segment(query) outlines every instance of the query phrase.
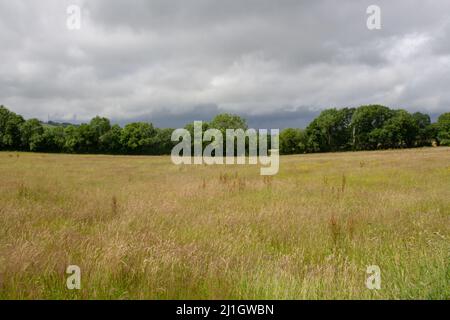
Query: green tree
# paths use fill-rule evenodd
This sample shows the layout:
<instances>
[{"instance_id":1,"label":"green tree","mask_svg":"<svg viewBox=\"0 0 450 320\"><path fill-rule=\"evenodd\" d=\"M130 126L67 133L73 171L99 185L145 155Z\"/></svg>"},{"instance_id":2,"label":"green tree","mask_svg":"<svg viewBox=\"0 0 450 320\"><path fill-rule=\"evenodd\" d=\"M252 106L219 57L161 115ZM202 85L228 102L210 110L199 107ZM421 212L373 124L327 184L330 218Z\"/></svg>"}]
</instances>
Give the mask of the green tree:
<instances>
[{"instance_id":1,"label":"green tree","mask_svg":"<svg viewBox=\"0 0 450 320\"><path fill-rule=\"evenodd\" d=\"M394 148L413 147L416 141L417 136L419 132L419 128L415 119L411 114L404 110L396 110L393 117L387 120L383 128L383 129L387 131L389 136L389 140L384 148ZM373 144L377 143L376 139Z\"/></svg>"},{"instance_id":2,"label":"green tree","mask_svg":"<svg viewBox=\"0 0 450 320\"><path fill-rule=\"evenodd\" d=\"M280 154L297 154L306 152L306 136L304 131L300 129L288 128L281 131L279 136L280 150Z\"/></svg>"},{"instance_id":3,"label":"green tree","mask_svg":"<svg viewBox=\"0 0 450 320\"><path fill-rule=\"evenodd\" d=\"M194 122L190 122L192 123L189 123L183 128L189 131L191 138L191 152L193 156L194 150L194 143L195 139L194 130ZM204 133L204 132L209 129L209 123L203 121L202 124L202 138Z\"/></svg>"},{"instance_id":4,"label":"green tree","mask_svg":"<svg viewBox=\"0 0 450 320\"><path fill-rule=\"evenodd\" d=\"M101 144L100 139L104 134L108 133L111 129L111 125L109 119L102 117L96 116L90 121L89 126L89 130L84 131L89 135L86 137L90 144L87 151L95 153L104 152L108 151L103 149L104 145Z\"/></svg>"},{"instance_id":5,"label":"green tree","mask_svg":"<svg viewBox=\"0 0 450 320\"><path fill-rule=\"evenodd\" d=\"M44 141L43 132L44 134L44 129L41 123L38 119L30 119L20 124L20 130L22 149L29 151L38 151L42 149L42 144Z\"/></svg>"},{"instance_id":6,"label":"green tree","mask_svg":"<svg viewBox=\"0 0 450 320\"><path fill-rule=\"evenodd\" d=\"M111 126L110 130L107 131L102 134L99 139L99 148L100 152L115 154L122 153L124 152L121 142L122 129L118 124Z\"/></svg>"},{"instance_id":7,"label":"green tree","mask_svg":"<svg viewBox=\"0 0 450 320\"><path fill-rule=\"evenodd\" d=\"M344 108L339 110L335 109L329 109L322 111L320 115L307 127L306 132L308 139L308 146L311 151L316 152L321 151L321 152L345 150L349 149L351 138L351 121L354 109Z\"/></svg>"},{"instance_id":8,"label":"green tree","mask_svg":"<svg viewBox=\"0 0 450 320\"><path fill-rule=\"evenodd\" d=\"M247 130L248 126L245 119L237 115L227 113L223 113L216 116L208 123L206 127L220 130L223 136L223 154L226 155L227 144L226 139L226 130L229 129L237 130L238 129ZM237 155L237 137L234 140L234 154ZM248 139L246 139L245 146L245 152L248 153L249 146L248 143Z\"/></svg>"},{"instance_id":9,"label":"green tree","mask_svg":"<svg viewBox=\"0 0 450 320\"><path fill-rule=\"evenodd\" d=\"M450 111L449 113L445 113L439 116L437 123L437 131L438 129L437 137L440 144L446 146L450 146Z\"/></svg>"},{"instance_id":10,"label":"green tree","mask_svg":"<svg viewBox=\"0 0 450 320\"><path fill-rule=\"evenodd\" d=\"M106 133L110 130L111 130L111 125L109 119L102 117L96 116L91 120L89 124L95 135L98 138Z\"/></svg>"},{"instance_id":11,"label":"green tree","mask_svg":"<svg viewBox=\"0 0 450 320\"><path fill-rule=\"evenodd\" d=\"M17 150L21 149L21 136L20 127L24 121L23 117L12 112L7 109L3 106L0 106L0 150Z\"/></svg>"},{"instance_id":12,"label":"green tree","mask_svg":"<svg viewBox=\"0 0 450 320\"><path fill-rule=\"evenodd\" d=\"M78 152L81 153L94 153L98 152L98 138L96 130L89 124L81 124L81 125L77 127L78 133L79 142L78 147Z\"/></svg>"},{"instance_id":13,"label":"green tree","mask_svg":"<svg viewBox=\"0 0 450 320\"><path fill-rule=\"evenodd\" d=\"M405 110L394 110L394 116L386 121L382 128L376 128L369 133L369 140L371 145L379 149L411 147L415 146L417 137L419 132L419 128L415 118Z\"/></svg>"},{"instance_id":14,"label":"green tree","mask_svg":"<svg viewBox=\"0 0 450 320\"><path fill-rule=\"evenodd\" d=\"M374 134L371 135L371 132L376 129L381 129L387 120L394 116L394 111L382 105L368 105L357 108L353 114L350 127L352 131L352 145L354 150L372 150L377 148L378 142L373 139Z\"/></svg>"},{"instance_id":15,"label":"green tree","mask_svg":"<svg viewBox=\"0 0 450 320\"><path fill-rule=\"evenodd\" d=\"M154 138L156 134L156 130L154 128L152 124L140 122L135 123L131 123L126 125L122 131L121 134L120 142L125 149L126 153L137 154L154 154L155 145L154 147L155 142Z\"/></svg>"},{"instance_id":16,"label":"green tree","mask_svg":"<svg viewBox=\"0 0 450 320\"><path fill-rule=\"evenodd\" d=\"M72 125L68 125L64 130L64 134L65 140L64 144L63 149L64 152L73 153L79 152L81 143L81 138L77 126Z\"/></svg>"},{"instance_id":17,"label":"green tree","mask_svg":"<svg viewBox=\"0 0 450 320\"><path fill-rule=\"evenodd\" d=\"M168 128L161 129L157 128L156 131L157 131L155 139L155 144L156 148L155 152L158 154L164 154L166 155L171 153L173 147L174 147L175 143L171 141L171 137L173 130L174 129Z\"/></svg>"},{"instance_id":18,"label":"green tree","mask_svg":"<svg viewBox=\"0 0 450 320\"><path fill-rule=\"evenodd\" d=\"M44 127L44 132L42 136L42 141L37 151L54 152L63 152L66 140L64 127L60 126L50 127Z\"/></svg>"},{"instance_id":19,"label":"green tree","mask_svg":"<svg viewBox=\"0 0 450 320\"><path fill-rule=\"evenodd\" d=\"M416 146L420 147L421 146L430 146L435 135L433 127L431 124L431 120L429 115L427 114L422 113L418 112L414 112L416 113L412 114L418 128L418 134L416 138Z\"/></svg>"},{"instance_id":20,"label":"green tree","mask_svg":"<svg viewBox=\"0 0 450 320\"><path fill-rule=\"evenodd\" d=\"M209 124L208 127L217 129L221 131L224 136L226 132L226 129L241 129L245 130L248 129L248 126L245 119L237 115L235 115L227 113L216 115Z\"/></svg>"}]
</instances>

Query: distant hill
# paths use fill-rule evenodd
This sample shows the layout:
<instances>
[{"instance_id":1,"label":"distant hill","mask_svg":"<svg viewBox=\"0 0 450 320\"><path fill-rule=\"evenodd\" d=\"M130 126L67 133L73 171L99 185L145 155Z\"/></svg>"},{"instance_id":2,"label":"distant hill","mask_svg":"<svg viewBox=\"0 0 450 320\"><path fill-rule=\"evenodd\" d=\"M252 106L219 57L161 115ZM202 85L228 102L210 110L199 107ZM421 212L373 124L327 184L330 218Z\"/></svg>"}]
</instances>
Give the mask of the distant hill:
<instances>
[{"instance_id":1,"label":"distant hill","mask_svg":"<svg viewBox=\"0 0 450 320\"><path fill-rule=\"evenodd\" d=\"M61 122L63 123L53 121L49 121L47 122L41 122L44 127L66 127L71 125L75 126L79 126L76 124L74 124L66 122Z\"/></svg>"}]
</instances>

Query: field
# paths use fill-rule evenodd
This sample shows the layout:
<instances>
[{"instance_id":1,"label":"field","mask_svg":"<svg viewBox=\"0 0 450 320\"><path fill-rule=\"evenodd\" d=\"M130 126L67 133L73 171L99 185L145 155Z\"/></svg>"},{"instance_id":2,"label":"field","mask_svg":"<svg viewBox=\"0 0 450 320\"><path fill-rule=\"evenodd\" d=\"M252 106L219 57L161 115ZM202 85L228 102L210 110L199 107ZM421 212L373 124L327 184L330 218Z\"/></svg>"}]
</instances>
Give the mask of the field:
<instances>
[{"instance_id":1,"label":"field","mask_svg":"<svg viewBox=\"0 0 450 320\"><path fill-rule=\"evenodd\" d=\"M0 152L0 299L48 299L293 299L446 299L450 298L450 148L427 148L411 150L281 156L280 173L272 178L259 176L259 166L175 166L168 157L157 157L41 154ZM381 271L381 290L369 290L366 286L366 267L377 264ZM66 286L68 264L81 267L81 290L69 290Z\"/></svg>"}]
</instances>

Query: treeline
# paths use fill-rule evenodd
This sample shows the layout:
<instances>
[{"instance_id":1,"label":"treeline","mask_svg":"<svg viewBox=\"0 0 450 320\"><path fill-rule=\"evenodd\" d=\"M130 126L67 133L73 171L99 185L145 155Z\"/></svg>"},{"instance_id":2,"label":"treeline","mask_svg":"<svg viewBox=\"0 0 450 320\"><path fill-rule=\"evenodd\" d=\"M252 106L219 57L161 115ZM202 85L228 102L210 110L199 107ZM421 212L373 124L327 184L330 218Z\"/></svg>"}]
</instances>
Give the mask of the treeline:
<instances>
[{"instance_id":1,"label":"treeline","mask_svg":"<svg viewBox=\"0 0 450 320\"><path fill-rule=\"evenodd\" d=\"M290 128L282 130L280 134L280 154L288 154L356 150L367 150L429 146L433 144L450 146L450 113L442 114L436 123L431 123L429 115L417 112L412 114L404 110L395 110L379 105L370 105L356 108L326 109L303 130ZM47 124L35 119L27 120L0 105L0 150L77 153L128 154L162 155L169 154L176 143L171 141L172 129L155 128L151 123L137 122L127 124L123 128L118 125L112 125L107 118L97 116L88 123L77 125L67 125ZM225 132L226 129L248 129L246 120L236 115L219 114L212 121L203 123L204 129L214 128ZM193 132L193 124L187 124L186 129Z\"/></svg>"},{"instance_id":2,"label":"treeline","mask_svg":"<svg viewBox=\"0 0 450 320\"><path fill-rule=\"evenodd\" d=\"M403 109L395 110L379 105L368 105L355 108L331 109L325 110L315 119L309 125L305 130L297 129L286 129L281 132L280 139L280 148L282 153L286 154L356 150L369 150L399 148L408 148L428 146L432 144L450 146L450 113L444 113L438 119L437 123L432 123L429 115L418 112L412 114Z\"/></svg>"}]
</instances>

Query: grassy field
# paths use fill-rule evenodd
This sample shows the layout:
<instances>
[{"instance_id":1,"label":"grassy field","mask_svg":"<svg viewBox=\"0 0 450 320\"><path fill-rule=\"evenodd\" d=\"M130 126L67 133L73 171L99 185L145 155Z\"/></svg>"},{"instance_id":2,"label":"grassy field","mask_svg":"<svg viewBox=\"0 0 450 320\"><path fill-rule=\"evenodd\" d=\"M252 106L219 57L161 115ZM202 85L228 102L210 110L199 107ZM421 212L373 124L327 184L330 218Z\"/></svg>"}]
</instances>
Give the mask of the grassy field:
<instances>
[{"instance_id":1,"label":"grassy field","mask_svg":"<svg viewBox=\"0 0 450 320\"><path fill-rule=\"evenodd\" d=\"M150 299L298 299L347 298L450 299L450 148L428 148L413 150L282 156L279 174L271 178L259 176L259 166L174 166L168 157L140 157L33 154L0 152L0 299L42 298L47 299L141 298ZM65 268L72 264L81 267L81 290L67 290ZM377 264L381 269L381 290L366 289L366 267Z\"/></svg>"}]
</instances>

